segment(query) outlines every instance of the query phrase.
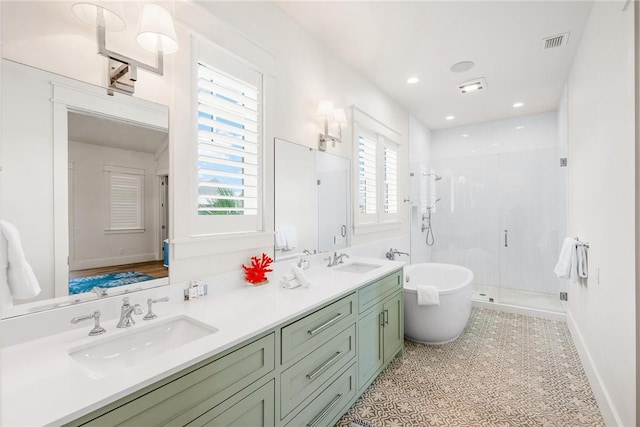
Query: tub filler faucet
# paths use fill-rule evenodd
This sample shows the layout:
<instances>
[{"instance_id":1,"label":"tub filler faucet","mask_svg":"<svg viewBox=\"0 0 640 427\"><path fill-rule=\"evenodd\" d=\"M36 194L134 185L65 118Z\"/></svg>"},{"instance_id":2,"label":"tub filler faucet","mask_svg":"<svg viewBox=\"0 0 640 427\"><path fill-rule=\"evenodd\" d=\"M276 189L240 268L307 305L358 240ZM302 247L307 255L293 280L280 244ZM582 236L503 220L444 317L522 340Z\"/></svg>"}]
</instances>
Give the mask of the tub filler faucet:
<instances>
[{"instance_id":1,"label":"tub filler faucet","mask_svg":"<svg viewBox=\"0 0 640 427\"><path fill-rule=\"evenodd\" d=\"M409 256L409 253L399 251L396 249L391 248L385 255L388 260L395 260L397 254L398 255L404 255Z\"/></svg>"}]
</instances>

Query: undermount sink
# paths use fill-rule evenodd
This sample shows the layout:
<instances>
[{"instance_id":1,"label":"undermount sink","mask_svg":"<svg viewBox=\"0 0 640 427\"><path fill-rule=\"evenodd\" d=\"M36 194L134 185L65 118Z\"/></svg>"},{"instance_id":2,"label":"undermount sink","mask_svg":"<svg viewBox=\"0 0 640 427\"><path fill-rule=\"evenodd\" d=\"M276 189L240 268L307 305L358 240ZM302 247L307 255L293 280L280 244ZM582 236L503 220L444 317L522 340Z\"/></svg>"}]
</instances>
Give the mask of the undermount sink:
<instances>
[{"instance_id":1,"label":"undermount sink","mask_svg":"<svg viewBox=\"0 0 640 427\"><path fill-rule=\"evenodd\" d=\"M352 262L344 265L340 265L335 269L338 271L352 273L360 274L364 274L374 270L382 266L381 265L365 263L357 262Z\"/></svg>"},{"instance_id":2,"label":"undermount sink","mask_svg":"<svg viewBox=\"0 0 640 427\"><path fill-rule=\"evenodd\" d=\"M212 327L186 316L180 316L164 320L156 321L150 325L139 324L119 335L111 338L107 337L96 342L69 349L69 356L86 369L93 378L100 378L137 364L146 362L151 358L165 352L217 332L217 328Z\"/></svg>"}]
</instances>

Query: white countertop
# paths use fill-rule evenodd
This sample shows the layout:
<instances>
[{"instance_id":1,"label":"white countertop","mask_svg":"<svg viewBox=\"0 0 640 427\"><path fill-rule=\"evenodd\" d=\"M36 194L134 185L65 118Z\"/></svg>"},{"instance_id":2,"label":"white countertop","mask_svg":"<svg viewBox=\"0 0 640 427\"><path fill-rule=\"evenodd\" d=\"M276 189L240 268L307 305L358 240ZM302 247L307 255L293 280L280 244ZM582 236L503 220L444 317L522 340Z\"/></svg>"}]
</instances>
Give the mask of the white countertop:
<instances>
[{"instance_id":1,"label":"white countertop","mask_svg":"<svg viewBox=\"0 0 640 427\"><path fill-rule=\"evenodd\" d=\"M256 287L245 284L229 287L225 290L216 292L216 283L209 282L210 295L188 302L177 301L184 286L172 285L172 304L156 304L154 309L160 320L179 315L185 315L218 329L218 332L150 358L147 363L139 364L107 377L94 379L68 355L69 349L132 331L154 321L139 321L130 329L116 329L117 318L102 322L108 333L95 337L87 336L93 321L85 322L82 328L73 328L68 331L4 348L0 351L1 374L0 423L3 427L22 426L61 425L91 412L207 358L219 353L306 312L348 293L367 283L401 268L401 262L364 258L350 258L348 262L376 263L382 266L365 274L341 272L333 268L317 265L305 271L312 285L285 290L278 284L280 277L289 269L281 265L269 274L270 283ZM142 303L134 294L130 294L132 302ZM108 303L120 306L121 300L114 299Z\"/></svg>"}]
</instances>

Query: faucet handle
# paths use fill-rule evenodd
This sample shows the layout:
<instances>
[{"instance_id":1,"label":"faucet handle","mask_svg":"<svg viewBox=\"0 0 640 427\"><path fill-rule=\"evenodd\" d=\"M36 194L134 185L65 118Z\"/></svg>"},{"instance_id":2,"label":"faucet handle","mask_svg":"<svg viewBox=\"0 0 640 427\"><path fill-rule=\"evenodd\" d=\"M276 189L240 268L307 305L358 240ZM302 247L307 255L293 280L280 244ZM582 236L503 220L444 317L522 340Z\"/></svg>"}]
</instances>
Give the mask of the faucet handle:
<instances>
[{"instance_id":1,"label":"faucet handle","mask_svg":"<svg viewBox=\"0 0 640 427\"><path fill-rule=\"evenodd\" d=\"M130 306L130 297L124 297L123 300L123 307L127 307Z\"/></svg>"},{"instance_id":2,"label":"faucet handle","mask_svg":"<svg viewBox=\"0 0 640 427\"><path fill-rule=\"evenodd\" d=\"M160 298L156 299L149 298L147 301L148 306L148 310L147 313L143 318L143 320L151 320L157 318L157 316L152 310L152 305L155 303L162 302L166 302L170 301L168 296Z\"/></svg>"},{"instance_id":3,"label":"faucet handle","mask_svg":"<svg viewBox=\"0 0 640 427\"><path fill-rule=\"evenodd\" d=\"M71 323L75 324L81 321L88 320L93 318L95 320L94 327L88 334L90 336L94 336L102 334L106 332L105 328L101 327L100 322L101 313L98 309L91 314L83 316L75 317L71 319Z\"/></svg>"}]
</instances>

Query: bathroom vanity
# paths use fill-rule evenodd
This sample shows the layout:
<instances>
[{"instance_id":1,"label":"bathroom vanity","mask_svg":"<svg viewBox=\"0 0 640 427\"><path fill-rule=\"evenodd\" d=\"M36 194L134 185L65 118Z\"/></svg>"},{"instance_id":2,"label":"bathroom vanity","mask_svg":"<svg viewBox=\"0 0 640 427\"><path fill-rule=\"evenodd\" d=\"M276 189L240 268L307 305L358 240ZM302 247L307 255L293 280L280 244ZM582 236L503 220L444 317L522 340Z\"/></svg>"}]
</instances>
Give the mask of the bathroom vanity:
<instances>
[{"instance_id":1,"label":"bathroom vanity","mask_svg":"<svg viewBox=\"0 0 640 427\"><path fill-rule=\"evenodd\" d=\"M34 372L28 373L26 383L19 384L16 376L3 385L3 425L146 425L326 426L334 424L392 359L403 349L402 263L389 261L352 259L335 267L315 266L307 270L311 285L290 290L280 288L276 282L260 287L241 285L192 302L174 304L155 320L155 325L186 323L192 328L210 328L205 336L122 369L102 370L70 357L70 349L95 348L92 343L118 341L120 337L150 328L154 323L139 322L129 330L117 331L107 322L108 333L102 338L78 336L89 332L82 329L9 347L3 350L3 372L36 347L56 341L58 345L42 350L58 369L53 376L32 379ZM48 402L37 413L27 410L29 398ZM10 404L21 399L28 400L16 406ZM12 369L27 369L26 365Z\"/></svg>"}]
</instances>

